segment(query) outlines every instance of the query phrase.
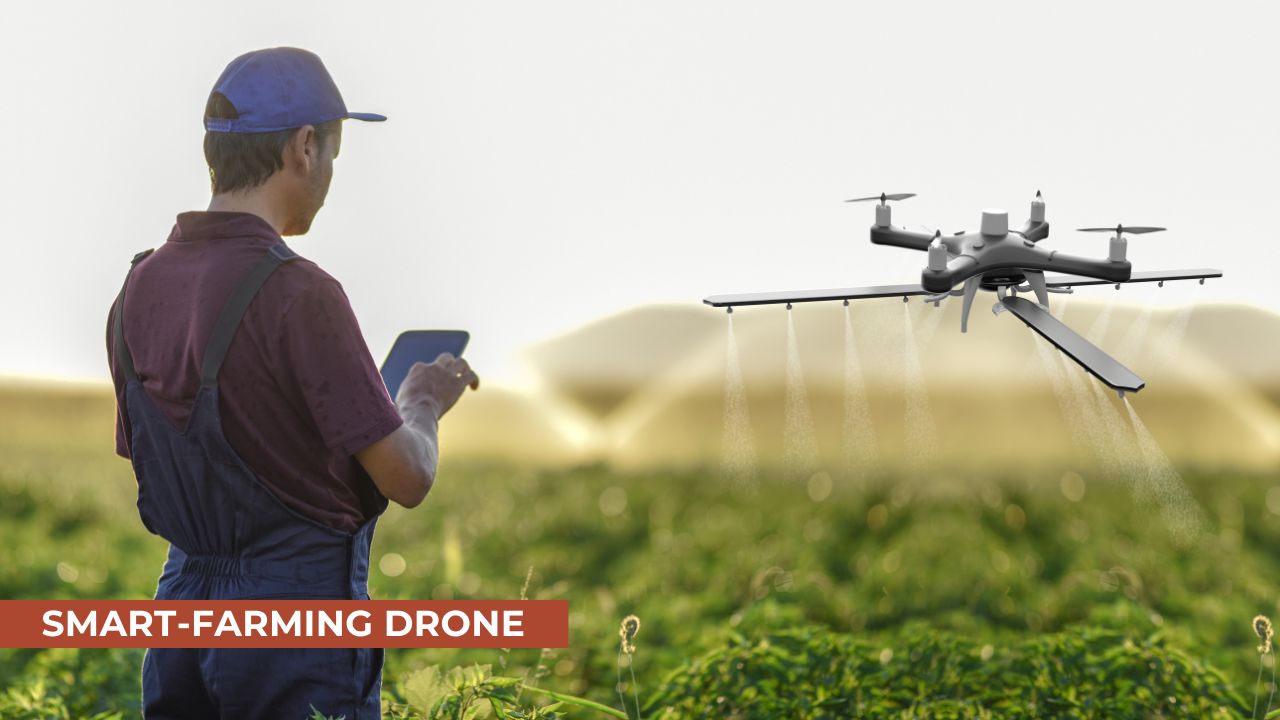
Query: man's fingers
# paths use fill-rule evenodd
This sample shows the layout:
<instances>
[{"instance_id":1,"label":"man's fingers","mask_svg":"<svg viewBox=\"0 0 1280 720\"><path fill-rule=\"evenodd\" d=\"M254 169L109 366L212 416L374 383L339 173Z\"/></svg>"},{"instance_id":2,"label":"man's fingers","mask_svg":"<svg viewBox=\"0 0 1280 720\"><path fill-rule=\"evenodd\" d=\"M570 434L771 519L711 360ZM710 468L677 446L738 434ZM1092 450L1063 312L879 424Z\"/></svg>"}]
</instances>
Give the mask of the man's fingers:
<instances>
[{"instance_id":1,"label":"man's fingers","mask_svg":"<svg viewBox=\"0 0 1280 720\"><path fill-rule=\"evenodd\" d=\"M478 390L480 382L478 375L472 370L467 360L452 355L446 352L439 355L432 364L440 368L462 384ZM415 365L426 365L426 363L415 363Z\"/></svg>"},{"instance_id":2,"label":"man's fingers","mask_svg":"<svg viewBox=\"0 0 1280 720\"><path fill-rule=\"evenodd\" d=\"M450 369L453 373L455 377L473 389L478 389L479 385L479 379L477 374L473 371L468 362L464 359L458 358Z\"/></svg>"},{"instance_id":3,"label":"man's fingers","mask_svg":"<svg viewBox=\"0 0 1280 720\"><path fill-rule=\"evenodd\" d=\"M441 364L448 372L456 376L470 368L469 365L465 359L449 356L448 360L442 361Z\"/></svg>"}]
</instances>

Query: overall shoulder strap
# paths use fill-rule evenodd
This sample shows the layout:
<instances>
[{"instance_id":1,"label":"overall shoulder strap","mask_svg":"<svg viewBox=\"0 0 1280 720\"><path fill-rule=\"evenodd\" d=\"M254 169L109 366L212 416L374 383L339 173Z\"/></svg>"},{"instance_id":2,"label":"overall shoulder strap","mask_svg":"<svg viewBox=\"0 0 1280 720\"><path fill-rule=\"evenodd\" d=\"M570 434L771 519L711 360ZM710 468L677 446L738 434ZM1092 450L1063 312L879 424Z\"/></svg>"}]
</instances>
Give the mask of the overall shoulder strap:
<instances>
[{"instance_id":1,"label":"overall shoulder strap","mask_svg":"<svg viewBox=\"0 0 1280 720\"><path fill-rule=\"evenodd\" d=\"M138 379L131 354L125 342L123 326L124 302L129 279L133 271L142 260L151 255L154 249L149 249L138 253L133 257L130 268L117 298L115 305L113 324L114 348L116 359L122 370L127 381L131 382Z\"/></svg>"},{"instance_id":2,"label":"overall shoulder strap","mask_svg":"<svg viewBox=\"0 0 1280 720\"><path fill-rule=\"evenodd\" d=\"M218 317L203 358L201 383L202 387L216 387L217 377L232 340L250 303L271 274L284 263L294 260L298 256L286 245L281 243L273 246L248 272L233 291Z\"/></svg>"}]
</instances>

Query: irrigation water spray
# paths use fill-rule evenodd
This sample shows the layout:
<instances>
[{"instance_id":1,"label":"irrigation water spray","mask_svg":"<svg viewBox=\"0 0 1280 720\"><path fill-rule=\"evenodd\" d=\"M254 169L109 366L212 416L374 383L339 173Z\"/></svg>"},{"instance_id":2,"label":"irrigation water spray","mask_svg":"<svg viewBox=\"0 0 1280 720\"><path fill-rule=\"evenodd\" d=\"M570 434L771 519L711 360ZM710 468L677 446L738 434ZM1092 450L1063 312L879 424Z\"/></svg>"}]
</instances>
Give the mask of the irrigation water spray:
<instances>
[{"instance_id":1,"label":"irrigation water spray","mask_svg":"<svg viewBox=\"0 0 1280 720\"><path fill-rule=\"evenodd\" d=\"M1207 524L1204 512L1174 467L1129 401L1125 398L1123 402L1149 473L1148 485L1154 494L1154 499L1160 506L1162 517L1170 531L1173 539L1184 547L1190 546L1199 538Z\"/></svg>"},{"instance_id":2,"label":"irrigation water spray","mask_svg":"<svg viewBox=\"0 0 1280 720\"><path fill-rule=\"evenodd\" d=\"M853 478L859 478L875 466L878 458L877 441L866 395L866 389L850 310L847 304L844 308L844 404L843 447L846 472Z\"/></svg>"},{"instance_id":3,"label":"irrigation water spray","mask_svg":"<svg viewBox=\"0 0 1280 720\"><path fill-rule=\"evenodd\" d=\"M1092 344L1100 346L1105 338L1113 312L1115 303L1113 299L1105 303L1102 309L1095 318L1085 336Z\"/></svg>"},{"instance_id":4,"label":"irrigation water spray","mask_svg":"<svg viewBox=\"0 0 1280 720\"><path fill-rule=\"evenodd\" d=\"M808 479L818 467L818 451L815 428L808 400L793 319L792 312L789 308L786 313L787 323L787 339L786 378L784 404L783 464L787 480L802 481Z\"/></svg>"},{"instance_id":5,"label":"irrigation water spray","mask_svg":"<svg viewBox=\"0 0 1280 720\"><path fill-rule=\"evenodd\" d=\"M1159 372L1170 366L1179 356L1183 346L1182 342L1193 311L1200 298L1202 291L1201 285L1196 284L1193 289L1191 297L1188 302L1182 305L1166 325L1161 338L1163 349L1152 361L1152 370Z\"/></svg>"},{"instance_id":6,"label":"irrigation water spray","mask_svg":"<svg viewBox=\"0 0 1280 720\"><path fill-rule=\"evenodd\" d=\"M915 327L915 336L917 347L921 349L927 349L935 337L942 320L946 313L940 308L926 306L925 319Z\"/></svg>"},{"instance_id":7,"label":"irrigation water spray","mask_svg":"<svg viewBox=\"0 0 1280 720\"><path fill-rule=\"evenodd\" d=\"M1110 394L1097 383L1086 377L1060 355L1042 346L1040 356L1068 424L1077 440L1092 447L1106 475L1125 483L1141 509L1158 509L1173 539L1184 546L1193 543L1205 527L1205 514L1127 397L1123 400L1124 414L1118 409ZM1150 304L1133 324L1121 344L1120 358L1132 360L1149 338ZM1192 306L1188 305L1180 309L1161 339L1165 345L1181 341ZM1114 306L1109 302L1095 319L1087 337L1095 343L1103 341Z\"/></svg>"},{"instance_id":8,"label":"irrigation water spray","mask_svg":"<svg viewBox=\"0 0 1280 720\"><path fill-rule=\"evenodd\" d=\"M740 363L740 354L734 329L733 316L728 314L724 419L722 446L722 473L725 478L740 486L752 485L756 480L757 456L754 435L751 424L748 401Z\"/></svg>"},{"instance_id":9,"label":"irrigation water spray","mask_svg":"<svg viewBox=\"0 0 1280 720\"><path fill-rule=\"evenodd\" d=\"M907 466L915 473L921 472L930 465L937 453L938 445L936 424L930 404L919 354L919 348L915 333L910 304L903 303L903 329L904 339L903 386L906 400L904 438Z\"/></svg>"},{"instance_id":10,"label":"irrigation water spray","mask_svg":"<svg viewBox=\"0 0 1280 720\"><path fill-rule=\"evenodd\" d=\"M1096 445L1092 437L1093 428L1081 405L1081 396L1071 385L1068 376L1073 370L1069 367L1064 367L1061 354L1045 343L1035 342L1034 346L1044 374L1050 383L1061 413L1064 418L1072 439L1074 448L1079 452L1093 453Z\"/></svg>"},{"instance_id":11,"label":"irrigation water spray","mask_svg":"<svg viewBox=\"0 0 1280 720\"><path fill-rule=\"evenodd\" d=\"M1131 366L1137 366L1143 349L1149 345L1149 330L1154 309L1152 298L1146 297L1136 319L1129 323L1124 337L1114 350L1113 356L1121 362Z\"/></svg>"}]
</instances>

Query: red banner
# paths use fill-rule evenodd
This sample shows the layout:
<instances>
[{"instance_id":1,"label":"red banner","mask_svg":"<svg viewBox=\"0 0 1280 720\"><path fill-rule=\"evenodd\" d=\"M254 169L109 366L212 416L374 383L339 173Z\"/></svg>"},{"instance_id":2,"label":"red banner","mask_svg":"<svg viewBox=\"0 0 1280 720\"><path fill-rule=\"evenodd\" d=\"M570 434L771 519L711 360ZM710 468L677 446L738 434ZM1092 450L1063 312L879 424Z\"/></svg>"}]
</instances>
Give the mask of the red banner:
<instances>
[{"instance_id":1,"label":"red banner","mask_svg":"<svg viewBox=\"0 0 1280 720\"><path fill-rule=\"evenodd\" d=\"M290 601L274 600L182 601L0 600L0 647L19 648L77 647L81 648L222 647L259 648L269 647L496 648L563 648L568 646L568 600L373 601Z\"/></svg>"}]
</instances>

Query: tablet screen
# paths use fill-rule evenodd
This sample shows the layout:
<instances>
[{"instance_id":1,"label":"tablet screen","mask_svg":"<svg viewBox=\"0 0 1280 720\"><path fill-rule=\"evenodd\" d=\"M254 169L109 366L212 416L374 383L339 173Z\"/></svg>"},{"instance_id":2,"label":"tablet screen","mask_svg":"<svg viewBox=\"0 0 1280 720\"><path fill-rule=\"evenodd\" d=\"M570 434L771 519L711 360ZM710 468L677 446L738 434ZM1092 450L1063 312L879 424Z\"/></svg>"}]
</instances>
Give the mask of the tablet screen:
<instances>
[{"instance_id":1,"label":"tablet screen","mask_svg":"<svg viewBox=\"0 0 1280 720\"><path fill-rule=\"evenodd\" d=\"M393 400L410 369L417 362L431 363L442 353L449 353L457 357L461 356L469 340L469 335L466 331L452 330L415 330L404 332L397 338L381 368L381 375Z\"/></svg>"}]
</instances>

